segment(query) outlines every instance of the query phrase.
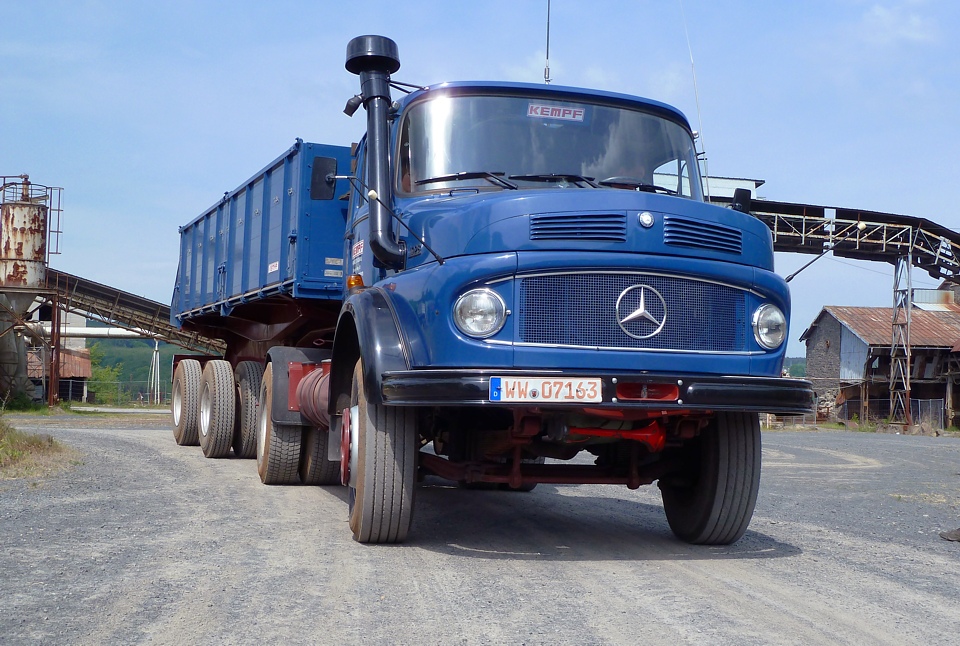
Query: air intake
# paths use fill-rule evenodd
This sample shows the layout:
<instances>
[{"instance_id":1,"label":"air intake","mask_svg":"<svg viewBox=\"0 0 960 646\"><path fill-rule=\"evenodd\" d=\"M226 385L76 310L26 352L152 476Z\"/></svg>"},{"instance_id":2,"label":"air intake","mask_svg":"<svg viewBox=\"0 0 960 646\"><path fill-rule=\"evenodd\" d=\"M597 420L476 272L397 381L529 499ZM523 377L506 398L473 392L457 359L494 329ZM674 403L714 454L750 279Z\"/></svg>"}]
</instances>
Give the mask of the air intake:
<instances>
[{"instance_id":1,"label":"air intake","mask_svg":"<svg viewBox=\"0 0 960 646\"><path fill-rule=\"evenodd\" d=\"M575 213L552 213L548 214L535 214L530 217L530 240L584 240L626 242L626 217L625 213L615 214Z\"/></svg>"},{"instance_id":2,"label":"air intake","mask_svg":"<svg viewBox=\"0 0 960 646\"><path fill-rule=\"evenodd\" d=\"M740 255L742 252L742 233L737 229L716 224L667 215L664 218L664 243L670 245L713 250Z\"/></svg>"}]
</instances>

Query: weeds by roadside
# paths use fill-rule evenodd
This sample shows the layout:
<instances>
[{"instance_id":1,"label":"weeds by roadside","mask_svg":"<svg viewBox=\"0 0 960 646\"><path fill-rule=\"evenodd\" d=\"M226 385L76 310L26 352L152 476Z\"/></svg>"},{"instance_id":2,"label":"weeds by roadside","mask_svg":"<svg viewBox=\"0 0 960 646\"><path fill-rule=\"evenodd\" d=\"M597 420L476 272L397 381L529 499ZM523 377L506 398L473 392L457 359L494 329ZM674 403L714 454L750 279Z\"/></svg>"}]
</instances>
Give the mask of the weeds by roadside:
<instances>
[{"instance_id":1,"label":"weeds by roadside","mask_svg":"<svg viewBox=\"0 0 960 646\"><path fill-rule=\"evenodd\" d=\"M25 433L14 428L0 417L0 479L33 477L44 476L69 464L78 464L79 453L61 444L50 436Z\"/></svg>"},{"instance_id":2,"label":"weeds by roadside","mask_svg":"<svg viewBox=\"0 0 960 646\"><path fill-rule=\"evenodd\" d=\"M47 410L47 406L44 402L34 401L26 395L21 393L11 397L9 395L4 399L0 405L0 413L5 411L28 412L42 412Z\"/></svg>"}]
</instances>

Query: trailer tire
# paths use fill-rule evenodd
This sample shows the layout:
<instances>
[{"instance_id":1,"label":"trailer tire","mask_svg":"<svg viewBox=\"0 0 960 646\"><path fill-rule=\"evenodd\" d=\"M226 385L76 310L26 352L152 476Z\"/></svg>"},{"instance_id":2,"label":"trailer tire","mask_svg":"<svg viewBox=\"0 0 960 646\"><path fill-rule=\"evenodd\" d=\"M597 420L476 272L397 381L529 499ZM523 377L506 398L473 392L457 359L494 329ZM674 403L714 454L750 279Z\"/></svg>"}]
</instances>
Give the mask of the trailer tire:
<instances>
[{"instance_id":1,"label":"trailer tire","mask_svg":"<svg viewBox=\"0 0 960 646\"><path fill-rule=\"evenodd\" d=\"M419 436L417 428L417 409L410 407L397 407L369 403L365 392L361 361L357 362L354 372L351 393L351 405L357 407L357 467L355 473L351 473L349 486L350 514L349 523L355 540L362 543L397 543L405 540L412 524L417 472L417 459L419 451Z\"/></svg>"},{"instance_id":2,"label":"trailer tire","mask_svg":"<svg viewBox=\"0 0 960 646\"><path fill-rule=\"evenodd\" d=\"M279 485L296 484L299 478L298 473L300 458L302 435L302 427L275 423L272 419L273 381L273 363L268 363L263 373L259 395L259 403L257 421L257 441L256 446L257 468L261 481L268 485Z\"/></svg>"},{"instance_id":3,"label":"trailer tire","mask_svg":"<svg viewBox=\"0 0 960 646\"><path fill-rule=\"evenodd\" d=\"M714 421L701 434L697 441L688 447L691 482L684 485L670 483L669 479L659 481L665 513L672 531L680 539L692 544L719 545L731 544L743 536L753 515L759 487L761 464L761 439L758 414L754 413L719 413Z\"/></svg>"},{"instance_id":4,"label":"trailer tire","mask_svg":"<svg viewBox=\"0 0 960 646\"><path fill-rule=\"evenodd\" d=\"M184 359L179 362L174 373L172 388L171 407L173 426L173 435L178 445L185 446L195 446L199 444L198 421L201 369L199 361L192 359Z\"/></svg>"},{"instance_id":5,"label":"trailer tire","mask_svg":"<svg viewBox=\"0 0 960 646\"><path fill-rule=\"evenodd\" d=\"M300 458L299 473L301 483L307 485L331 485L340 484L340 462L327 460L328 435L330 431L315 427L304 427L303 432L302 449Z\"/></svg>"},{"instance_id":6,"label":"trailer tire","mask_svg":"<svg viewBox=\"0 0 960 646\"><path fill-rule=\"evenodd\" d=\"M261 363L253 361L243 361L238 364L235 373L235 378L237 393L235 416L236 425L234 430L233 443L234 453L241 458L256 458L257 442L257 423L258 401L264 369Z\"/></svg>"},{"instance_id":7,"label":"trailer tire","mask_svg":"<svg viewBox=\"0 0 960 646\"><path fill-rule=\"evenodd\" d=\"M212 458L226 457L230 453L235 422L235 390L232 367L229 362L222 360L212 360L207 363L202 372L200 388L199 433L200 446L205 457Z\"/></svg>"}]
</instances>

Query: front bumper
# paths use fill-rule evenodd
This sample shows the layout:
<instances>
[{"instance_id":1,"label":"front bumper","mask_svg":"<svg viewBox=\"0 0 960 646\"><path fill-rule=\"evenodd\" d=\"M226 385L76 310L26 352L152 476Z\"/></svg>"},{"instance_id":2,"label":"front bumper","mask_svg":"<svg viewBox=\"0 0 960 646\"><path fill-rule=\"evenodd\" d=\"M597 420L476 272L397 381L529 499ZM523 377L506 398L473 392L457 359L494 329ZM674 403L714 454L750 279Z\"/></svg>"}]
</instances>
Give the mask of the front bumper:
<instances>
[{"instance_id":1,"label":"front bumper","mask_svg":"<svg viewBox=\"0 0 960 646\"><path fill-rule=\"evenodd\" d=\"M762 412L784 415L808 414L815 411L815 398L811 382L799 379L755 377L652 374L604 374L563 371L537 371L482 369L426 369L387 372L382 375L381 390L383 403L387 405L410 406L445 406L486 405L502 407L529 407L539 405L531 402L515 403L492 402L490 398L490 377L536 378L600 378L602 382L602 403L566 404L556 402L544 402L538 406L545 408L585 408L658 410L666 414L685 411L729 411ZM676 399L627 400L616 395L628 384L676 385Z\"/></svg>"}]
</instances>

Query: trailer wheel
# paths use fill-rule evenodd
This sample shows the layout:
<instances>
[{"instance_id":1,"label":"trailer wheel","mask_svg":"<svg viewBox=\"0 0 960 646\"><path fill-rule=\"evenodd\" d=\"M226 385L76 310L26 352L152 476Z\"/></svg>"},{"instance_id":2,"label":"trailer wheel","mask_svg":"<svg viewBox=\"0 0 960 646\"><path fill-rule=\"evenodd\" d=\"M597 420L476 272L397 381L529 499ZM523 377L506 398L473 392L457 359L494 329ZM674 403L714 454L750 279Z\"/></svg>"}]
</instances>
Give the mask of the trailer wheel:
<instances>
[{"instance_id":1,"label":"trailer wheel","mask_svg":"<svg viewBox=\"0 0 960 646\"><path fill-rule=\"evenodd\" d=\"M252 458L256 456L256 447L258 398L264 369L261 363L253 361L243 361L238 364L235 373L235 378L237 393L235 416L236 422L233 438L233 448L236 455L241 458Z\"/></svg>"},{"instance_id":2,"label":"trailer wheel","mask_svg":"<svg viewBox=\"0 0 960 646\"><path fill-rule=\"evenodd\" d=\"M259 395L256 444L257 470L263 484L274 485L296 484L298 480L298 472L301 448L302 426L277 424L272 421L273 377L273 363L268 363L263 373Z\"/></svg>"},{"instance_id":3,"label":"trailer wheel","mask_svg":"<svg viewBox=\"0 0 960 646\"><path fill-rule=\"evenodd\" d=\"M212 360L207 363L202 372L200 388L199 435L200 445L205 457L216 458L226 457L230 453L235 420L235 391L232 367L229 362L222 360Z\"/></svg>"},{"instance_id":4,"label":"trailer wheel","mask_svg":"<svg viewBox=\"0 0 960 646\"><path fill-rule=\"evenodd\" d=\"M302 485L331 485L340 484L340 462L327 460L327 448L329 429L325 430L315 427L303 428L303 443L299 467L299 474Z\"/></svg>"},{"instance_id":5,"label":"trailer wheel","mask_svg":"<svg viewBox=\"0 0 960 646\"><path fill-rule=\"evenodd\" d=\"M702 432L697 442L689 447L690 482L683 484L661 480L659 485L668 522L674 534L680 539L693 544L722 545L733 543L743 536L752 517L759 487L761 464L761 440L758 414L754 413L720 413L711 425Z\"/></svg>"},{"instance_id":6,"label":"trailer wheel","mask_svg":"<svg viewBox=\"0 0 960 646\"><path fill-rule=\"evenodd\" d=\"M184 359L179 362L173 376L171 407L173 426L173 435L178 445L187 446L195 446L199 444L198 423L199 398L201 375L201 369L199 361L192 359Z\"/></svg>"},{"instance_id":7,"label":"trailer wheel","mask_svg":"<svg viewBox=\"0 0 960 646\"><path fill-rule=\"evenodd\" d=\"M350 427L356 429L356 441L350 444L357 447L356 466L349 474L350 526L355 540L362 543L397 543L406 539L412 522L419 447L419 437L416 424L417 412L415 408L386 406L369 403L364 388L361 362L357 362L354 372L351 393L351 405L356 407L357 421Z\"/></svg>"}]
</instances>

